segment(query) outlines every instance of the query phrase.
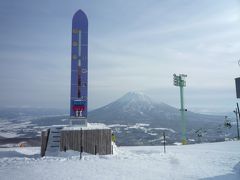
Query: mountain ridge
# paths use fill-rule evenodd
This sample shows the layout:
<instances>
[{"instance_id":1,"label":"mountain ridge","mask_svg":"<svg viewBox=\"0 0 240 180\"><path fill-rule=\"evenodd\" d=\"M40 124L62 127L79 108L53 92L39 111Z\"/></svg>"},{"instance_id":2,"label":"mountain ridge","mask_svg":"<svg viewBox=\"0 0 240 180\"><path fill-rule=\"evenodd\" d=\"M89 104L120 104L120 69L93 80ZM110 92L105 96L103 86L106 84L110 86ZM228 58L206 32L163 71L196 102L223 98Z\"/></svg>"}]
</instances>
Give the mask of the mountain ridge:
<instances>
[{"instance_id":1,"label":"mountain ridge","mask_svg":"<svg viewBox=\"0 0 240 180\"><path fill-rule=\"evenodd\" d=\"M163 102L159 103L152 101L150 97L142 93L133 92L129 92L124 95L118 99L102 107L89 112L89 117L90 121L106 123L106 124L117 123L131 124L138 123L148 123L154 125L164 125L163 121L168 124L170 123L165 122L170 120L173 124L179 122L180 118L180 113L178 109L167 104ZM201 114L189 111L185 113L188 121L198 124L198 120L204 123L213 123L219 120L219 119L224 120L224 116L209 115Z\"/></svg>"},{"instance_id":2,"label":"mountain ridge","mask_svg":"<svg viewBox=\"0 0 240 180\"><path fill-rule=\"evenodd\" d=\"M167 143L170 144L181 141L182 131L182 123L179 109L162 102L158 103L153 101L146 95L142 93L129 92L111 103L90 112L88 116L88 122L103 123L109 126L117 136L117 145L158 145L162 143L162 133L166 131L167 137ZM230 129L224 128L224 116L208 115L196 113L187 110L186 115L186 136L188 140L188 143L203 142L210 142L223 141L227 138L233 138L235 128Z\"/></svg>"}]
</instances>

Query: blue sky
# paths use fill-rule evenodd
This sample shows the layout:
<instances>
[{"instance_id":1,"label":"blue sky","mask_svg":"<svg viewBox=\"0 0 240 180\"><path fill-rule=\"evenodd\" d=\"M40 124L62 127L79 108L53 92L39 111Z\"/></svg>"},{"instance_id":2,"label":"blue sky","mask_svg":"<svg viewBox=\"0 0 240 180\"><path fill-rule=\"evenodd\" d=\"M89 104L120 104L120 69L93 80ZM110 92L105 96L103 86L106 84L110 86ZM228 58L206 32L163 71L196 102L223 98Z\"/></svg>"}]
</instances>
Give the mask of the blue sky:
<instances>
[{"instance_id":1,"label":"blue sky","mask_svg":"<svg viewBox=\"0 0 240 180\"><path fill-rule=\"evenodd\" d=\"M129 91L142 91L158 102L164 102L177 107L179 106L179 89L173 86L172 74L184 73L188 75L187 79L187 86L185 90L186 107L190 110L200 112L225 112L233 110L236 104L234 78L240 75L240 68L237 63L240 58L240 0L234 0L146 0L133 0L129 1L123 0L114 1L110 0L66 1L54 0L48 1L44 0L40 1L20 0L22 1L1 1L0 12L0 106L35 107L46 107L69 108L70 87L71 21L73 15L78 9L82 9L87 14L89 21L89 108L93 109L106 104L118 98Z\"/></svg>"}]
</instances>

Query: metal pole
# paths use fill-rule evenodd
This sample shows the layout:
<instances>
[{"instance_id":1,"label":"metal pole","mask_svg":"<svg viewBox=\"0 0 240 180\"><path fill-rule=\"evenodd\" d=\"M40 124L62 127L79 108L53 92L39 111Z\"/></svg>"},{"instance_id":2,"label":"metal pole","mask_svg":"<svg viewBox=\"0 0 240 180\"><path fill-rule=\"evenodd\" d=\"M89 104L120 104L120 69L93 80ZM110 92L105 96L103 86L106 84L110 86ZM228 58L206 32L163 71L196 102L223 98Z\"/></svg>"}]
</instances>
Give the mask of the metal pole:
<instances>
[{"instance_id":1,"label":"metal pole","mask_svg":"<svg viewBox=\"0 0 240 180\"><path fill-rule=\"evenodd\" d=\"M82 127L81 129L81 136L79 146L80 144L80 159L82 159L83 148L82 144L83 145L82 139L83 141L82 137L83 133L82 132Z\"/></svg>"},{"instance_id":2,"label":"metal pole","mask_svg":"<svg viewBox=\"0 0 240 180\"><path fill-rule=\"evenodd\" d=\"M164 142L164 153L166 153L166 144L165 131L163 132Z\"/></svg>"},{"instance_id":3,"label":"metal pole","mask_svg":"<svg viewBox=\"0 0 240 180\"><path fill-rule=\"evenodd\" d=\"M238 122L238 114L237 116L238 113L237 108L232 112L234 112L236 116L237 128L237 133L238 137L237 135L239 141L239 135Z\"/></svg>"},{"instance_id":4,"label":"metal pole","mask_svg":"<svg viewBox=\"0 0 240 180\"><path fill-rule=\"evenodd\" d=\"M239 125L238 120L240 119L239 106L237 102L236 116L237 123L237 127L238 139L239 140L240 140L239 133ZM238 119L237 114L238 112L239 117Z\"/></svg>"},{"instance_id":5,"label":"metal pole","mask_svg":"<svg viewBox=\"0 0 240 180\"><path fill-rule=\"evenodd\" d=\"M181 110L180 108L181 114L182 130L182 143L184 146L187 142L186 139L186 135L185 120L185 113L184 102L183 87L183 83L182 81L184 80L180 79L180 92L181 106Z\"/></svg>"},{"instance_id":6,"label":"metal pole","mask_svg":"<svg viewBox=\"0 0 240 180\"><path fill-rule=\"evenodd\" d=\"M82 159L83 147L81 145L80 152L80 159Z\"/></svg>"},{"instance_id":7,"label":"metal pole","mask_svg":"<svg viewBox=\"0 0 240 180\"><path fill-rule=\"evenodd\" d=\"M182 143L183 145L187 144L186 135L186 126L185 111L186 111L184 107L184 94L183 89L186 85L186 82L184 78L188 76L184 74L180 74L178 77L176 74L173 74L174 87L175 86L179 86L180 88L180 97L181 105L180 109L181 117L181 121L182 137Z\"/></svg>"},{"instance_id":8,"label":"metal pole","mask_svg":"<svg viewBox=\"0 0 240 180\"><path fill-rule=\"evenodd\" d=\"M97 153L97 145L95 145L95 147L94 152L96 156Z\"/></svg>"}]
</instances>

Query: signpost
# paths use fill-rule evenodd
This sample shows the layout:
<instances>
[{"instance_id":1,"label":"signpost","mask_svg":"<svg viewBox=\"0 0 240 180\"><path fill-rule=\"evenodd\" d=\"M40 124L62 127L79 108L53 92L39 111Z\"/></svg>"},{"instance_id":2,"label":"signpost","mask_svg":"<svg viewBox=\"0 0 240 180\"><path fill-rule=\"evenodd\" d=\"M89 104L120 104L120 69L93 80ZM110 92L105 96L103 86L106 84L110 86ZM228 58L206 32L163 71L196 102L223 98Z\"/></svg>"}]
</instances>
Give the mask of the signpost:
<instances>
[{"instance_id":1,"label":"signpost","mask_svg":"<svg viewBox=\"0 0 240 180\"><path fill-rule=\"evenodd\" d=\"M186 126L185 111L187 111L184 107L184 87L186 87L186 83L185 78L188 76L184 74L179 74L178 76L175 74L173 74L173 78L174 86L179 86L180 88L180 96L181 106L180 110L181 114L182 133L182 143L183 145L187 144L186 137Z\"/></svg>"}]
</instances>

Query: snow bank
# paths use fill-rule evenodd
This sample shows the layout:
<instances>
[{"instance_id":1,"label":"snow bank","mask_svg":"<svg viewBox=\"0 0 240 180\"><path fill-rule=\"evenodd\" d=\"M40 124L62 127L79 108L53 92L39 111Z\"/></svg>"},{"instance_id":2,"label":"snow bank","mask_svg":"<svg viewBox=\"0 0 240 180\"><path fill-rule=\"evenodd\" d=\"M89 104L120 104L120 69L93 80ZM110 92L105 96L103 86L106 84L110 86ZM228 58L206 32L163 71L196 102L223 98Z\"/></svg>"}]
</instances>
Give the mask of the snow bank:
<instances>
[{"instance_id":1,"label":"snow bank","mask_svg":"<svg viewBox=\"0 0 240 180\"><path fill-rule=\"evenodd\" d=\"M100 129L111 129L104 124L98 123L87 123L87 126L67 126L62 129L63 130L82 130L80 129L85 130Z\"/></svg>"}]
</instances>

